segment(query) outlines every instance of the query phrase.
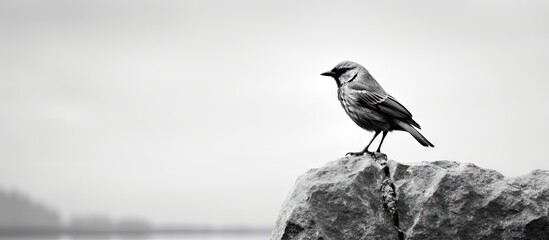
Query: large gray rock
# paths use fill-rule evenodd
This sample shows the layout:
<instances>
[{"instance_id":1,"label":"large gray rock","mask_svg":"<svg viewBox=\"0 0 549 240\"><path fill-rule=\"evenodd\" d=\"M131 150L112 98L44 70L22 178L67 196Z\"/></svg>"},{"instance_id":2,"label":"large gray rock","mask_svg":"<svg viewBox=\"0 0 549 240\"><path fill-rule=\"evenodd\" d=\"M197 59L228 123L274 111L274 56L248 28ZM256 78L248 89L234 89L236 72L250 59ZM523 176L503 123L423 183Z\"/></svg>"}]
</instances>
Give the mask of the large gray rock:
<instances>
[{"instance_id":1,"label":"large gray rock","mask_svg":"<svg viewBox=\"0 0 549 240\"><path fill-rule=\"evenodd\" d=\"M386 172L372 157L344 157L317 169L313 169L298 178L296 184L283 205L270 240L287 239L307 239L322 240L335 239L509 239L549 239L549 171L536 170L526 176L507 178L493 170L480 168L474 165L447 161L427 162L416 164L402 164L389 160ZM396 213L392 214L386 198L382 198L382 188L385 179L389 179L394 185L396 196ZM403 233L399 237L399 228Z\"/></svg>"}]
</instances>

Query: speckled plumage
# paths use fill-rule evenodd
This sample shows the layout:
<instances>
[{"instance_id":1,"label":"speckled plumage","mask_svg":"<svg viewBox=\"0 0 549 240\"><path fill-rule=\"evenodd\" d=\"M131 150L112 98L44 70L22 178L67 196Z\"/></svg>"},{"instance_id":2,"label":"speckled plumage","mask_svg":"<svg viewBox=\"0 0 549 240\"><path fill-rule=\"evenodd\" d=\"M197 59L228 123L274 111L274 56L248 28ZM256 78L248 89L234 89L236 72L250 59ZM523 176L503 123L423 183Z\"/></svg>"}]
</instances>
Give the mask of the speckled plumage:
<instances>
[{"instance_id":1,"label":"speckled plumage","mask_svg":"<svg viewBox=\"0 0 549 240\"><path fill-rule=\"evenodd\" d=\"M383 132L383 136L377 151L379 152L384 139L388 132L395 130L408 131L421 145L429 147L435 147L425 137L418 132L415 128L421 129L419 124L412 119L412 114L401 104L393 97L388 94L370 74L364 67L359 64L349 61L344 61L337 65L331 70L321 74L325 76L330 76L334 78L338 87L338 98L342 106L347 114L357 125L366 130L376 132L373 138L363 151L359 152L351 152L350 155L361 155L367 152L371 143L380 132Z\"/></svg>"},{"instance_id":2,"label":"speckled plumage","mask_svg":"<svg viewBox=\"0 0 549 240\"><path fill-rule=\"evenodd\" d=\"M376 111L366 107L361 106L358 99L352 94L352 90L345 84L338 88L338 98L343 108L349 117L359 126L364 129L368 131L374 131L379 130L384 131L388 131L392 130L391 125L384 116Z\"/></svg>"}]
</instances>

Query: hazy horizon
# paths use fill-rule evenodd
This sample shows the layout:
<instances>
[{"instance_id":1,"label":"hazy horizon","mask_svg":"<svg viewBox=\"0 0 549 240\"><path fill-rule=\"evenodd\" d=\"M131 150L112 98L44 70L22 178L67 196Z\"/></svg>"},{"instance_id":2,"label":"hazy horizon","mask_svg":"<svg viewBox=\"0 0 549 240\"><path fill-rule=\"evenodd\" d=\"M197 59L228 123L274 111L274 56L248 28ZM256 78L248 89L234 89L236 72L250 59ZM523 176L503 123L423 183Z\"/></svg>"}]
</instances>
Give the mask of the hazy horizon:
<instances>
[{"instance_id":1,"label":"hazy horizon","mask_svg":"<svg viewBox=\"0 0 549 240\"><path fill-rule=\"evenodd\" d=\"M69 214L93 213L142 217L157 222L216 224L274 225L280 207L296 178L307 170L344 156L347 152L361 150L373 135L357 127L345 114L337 99L335 81L319 75L344 59L363 64L386 90L408 108L422 127L422 133L437 147L424 149L407 133L393 131L385 140L383 150L390 158L404 163L440 160L467 162L497 170L508 176L523 175L534 169L549 169L543 152L549 135L548 81L549 45L549 2L543 1L397 1L279 1L273 2L243 1L70 1L66 0L26 1L0 1L0 100L0 187L18 189Z\"/></svg>"}]
</instances>

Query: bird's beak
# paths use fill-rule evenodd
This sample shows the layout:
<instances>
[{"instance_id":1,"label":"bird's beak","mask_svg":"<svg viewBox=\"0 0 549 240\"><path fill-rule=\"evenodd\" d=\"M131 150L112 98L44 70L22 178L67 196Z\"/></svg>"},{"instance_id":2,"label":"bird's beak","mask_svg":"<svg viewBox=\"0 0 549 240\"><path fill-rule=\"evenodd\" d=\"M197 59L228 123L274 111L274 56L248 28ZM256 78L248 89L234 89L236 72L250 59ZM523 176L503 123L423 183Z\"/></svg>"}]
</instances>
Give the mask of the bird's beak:
<instances>
[{"instance_id":1,"label":"bird's beak","mask_svg":"<svg viewBox=\"0 0 549 240\"><path fill-rule=\"evenodd\" d=\"M328 71L320 74L323 76L335 76L335 73L331 71Z\"/></svg>"}]
</instances>

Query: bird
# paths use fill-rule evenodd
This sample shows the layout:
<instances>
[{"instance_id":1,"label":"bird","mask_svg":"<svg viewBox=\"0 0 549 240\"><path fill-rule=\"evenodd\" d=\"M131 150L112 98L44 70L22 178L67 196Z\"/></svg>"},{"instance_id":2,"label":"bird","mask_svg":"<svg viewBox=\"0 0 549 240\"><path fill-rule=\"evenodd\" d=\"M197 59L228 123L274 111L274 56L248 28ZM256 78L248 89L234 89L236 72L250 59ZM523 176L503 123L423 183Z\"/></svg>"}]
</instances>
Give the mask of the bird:
<instances>
[{"instance_id":1,"label":"bird","mask_svg":"<svg viewBox=\"0 0 549 240\"><path fill-rule=\"evenodd\" d=\"M368 151L369 147L377 136L382 132L382 137L376 152L381 153L381 147L388 132L395 131L405 131L409 133L422 145L426 147L433 147L435 146L416 129L421 129L420 125L412 118L412 114L399 102L392 96L387 93L368 71L366 68L359 64L351 61L343 61L330 70L320 74L335 79L338 89L338 99L348 116L359 126L363 129L374 133L373 137L365 148L359 152L350 152L345 155L360 156L366 154L375 155L375 153Z\"/></svg>"}]
</instances>

